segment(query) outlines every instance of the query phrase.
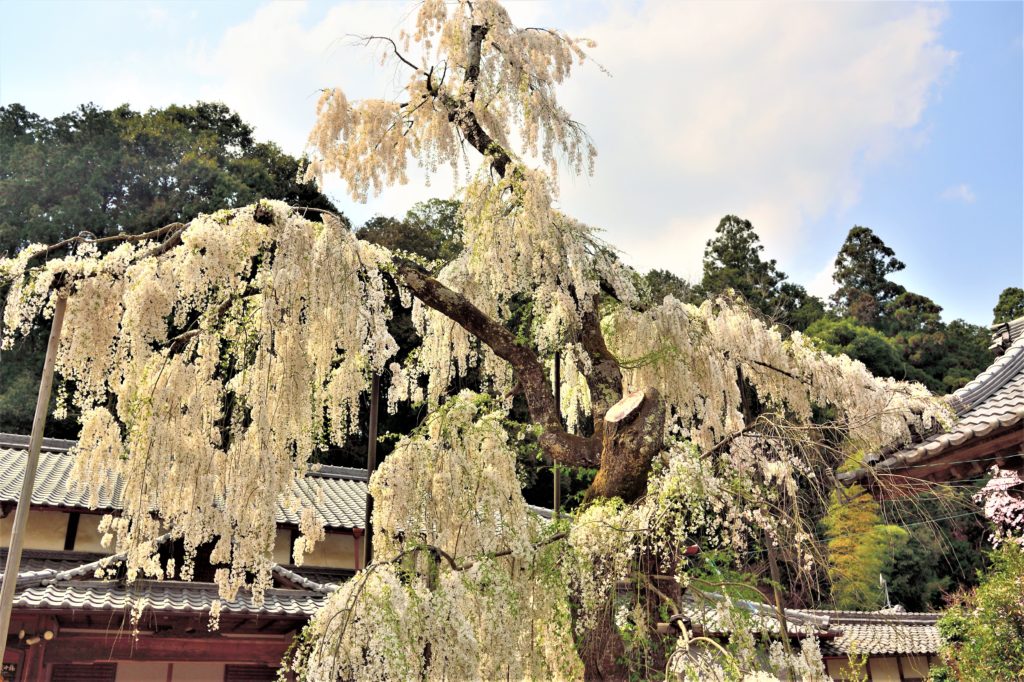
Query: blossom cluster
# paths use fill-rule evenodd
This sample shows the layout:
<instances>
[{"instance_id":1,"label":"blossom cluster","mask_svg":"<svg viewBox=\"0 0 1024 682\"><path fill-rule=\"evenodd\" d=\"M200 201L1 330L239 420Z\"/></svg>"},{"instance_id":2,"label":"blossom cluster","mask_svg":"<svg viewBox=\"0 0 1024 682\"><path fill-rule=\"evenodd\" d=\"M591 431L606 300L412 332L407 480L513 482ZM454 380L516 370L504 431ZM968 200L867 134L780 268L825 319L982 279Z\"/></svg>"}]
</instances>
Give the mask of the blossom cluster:
<instances>
[{"instance_id":1,"label":"blossom cluster","mask_svg":"<svg viewBox=\"0 0 1024 682\"><path fill-rule=\"evenodd\" d=\"M995 525L996 531L992 539L996 543L1007 540L1024 546L1024 476L1018 471L992 467L993 476L975 496L975 501L983 505L983 512L986 518Z\"/></svg>"},{"instance_id":2,"label":"blossom cluster","mask_svg":"<svg viewBox=\"0 0 1024 682\"><path fill-rule=\"evenodd\" d=\"M681 424L687 437L706 450L750 426L743 413L742 383L748 383L767 410L793 424L812 424L815 406L834 409L836 425L843 429L852 448L864 449L908 441L914 433L923 433L938 423L948 427L954 417L949 407L933 398L924 385L873 376L862 363L843 355L833 356L816 347L812 341L795 332L788 338L756 317L746 307L726 299L709 300L698 306L683 303L668 295L662 304L642 313L622 305L605 324L609 346L628 370L624 379L627 389L654 385L668 401L673 417L665 426L670 429Z\"/></svg>"},{"instance_id":3,"label":"blossom cluster","mask_svg":"<svg viewBox=\"0 0 1024 682\"><path fill-rule=\"evenodd\" d=\"M386 328L390 315L383 269L391 264L384 249L359 241L338 221L312 222L281 202L262 202L255 206L201 216L180 231L180 244L164 250L152 242L126 243L103 254L90 244L75 253L26 270L23 256L3 268L13 279L5 311L7 342L51 309L56 296L67 296L67 313L55 369L72 388L69 399L81 415L82 427L71 484L87 491L92 506L121 479L123 514L107 526L110 539L127 552L128 576L162 576L154 540L168 528L185 543L187 568L198 546L212 541L221 596L230 600L241 586L251 587L257 604L268 584L279 506L299 507L291 489L305 474L315 451L329 442L340 444L358 428L358 401L371 375L381 371L398 347ZM305 514L299 547L308 551L323 532L321 519Z\"/></svg>"},{"instance_id":4,"label":"blossom cluster","mask_svg":"<svg viewBox=\"0 0 1024 682\"><path fill-rule=\"evenodd\" d=\"M463 391L430 416L421 429L401 441L369 483L374 499L375 562L341 587L312 621L291 667L306 680L475 679L573 679L581 668L570 636L568 592L556 562L557 548L542 541L551 529L527 508L515 470L515 455L502 424L506 411L485 397Z\"/></svg>"}]
</instances>

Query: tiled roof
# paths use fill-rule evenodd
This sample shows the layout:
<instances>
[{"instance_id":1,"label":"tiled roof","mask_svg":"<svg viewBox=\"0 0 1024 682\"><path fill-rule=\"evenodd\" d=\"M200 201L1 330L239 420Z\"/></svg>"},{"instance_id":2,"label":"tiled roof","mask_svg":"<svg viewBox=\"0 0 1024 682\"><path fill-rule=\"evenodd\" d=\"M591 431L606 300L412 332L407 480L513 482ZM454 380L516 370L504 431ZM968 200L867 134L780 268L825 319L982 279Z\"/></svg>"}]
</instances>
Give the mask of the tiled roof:
<instances>
[{"instance_id":1,"label":"tiled roof","mask_svg":"<svg viewBox=\"0 0 1024 682\"><path fill-rule=\"evenodd\" d=\"M730 627L722 622L717 606L726 600L723 595L709 592L698 595L688 592L682 599L682 618L691 628L697 626L707 635L723 635L728 634ZM748 613L751 627L760 633L777 635L782 631L775 608L767 604L737 599L732 599L733 607ZM829 617L809 611L783 609L787 622L787 631L790 635L827 634L829 630Z\"/></svg>"},{"instance_id":2,"label":"tiled roof","mask_svg":"<svg viewBox=\"0 0 1024 682\"><path fill-rule=\"evenodd\" d=\"M128 611L145 599L145 608L163 612L207 613L219 593L215 584L195 582L140 580L127 584L120 580L96 580L93 574L95 565L113 563L119 558L83 553L42 552L29 550L24 557L14 602L15 608ZM901 654L936 654L942 641L935 624L940 614L930 613L834 611L785 609L789 635L795 636L816 636L821 638L822 653L826 656ZM273 588L266 590L263 604L257 608L248 592L240 591L234 601L222 603L222 613L303 618L311 617L337 587L338 574L322 575L294 567L274 565L273 573L298 589ZM683 621L711 636L728 634L728 626L722 624L716 607L725 597L709 592L700 599L688 593L684 599ZM749 613L755 628L760 632L778 635L781 630L774 608L769 605L734 599L735 606Z\"/></svg>"},{"instance_id":3,"label":"tiled roof","mask_svg":"<svg viewBox=\"0 0 1024 682\"><path fill-rule=\"evenodd\" d=\"M212 601L218 598L218 587L212 583L190 582L171 580L138 580L130 584L117 580L98 580L94 574L96 565L114 563L118 557L86 556L80 553L67 553L77 558L53 558L49 552L37 557L29 550L23 560L14 601L15 608L127 611L145 598L145 608L163 612L209 612ZM287 575L291 584L301 583L301 589L272 588L265 591L263 604L256 607L249 592L240 590L234 601L222 601L222 612L242 614L305 618L312 615L336 586L315 583L294 570L275 565L274 571Z\"/></svg>"},{"instance_id":4,"label":"tiled roof","mask_svg":"<svg viewBox=\"0 0 1024 682\"><path fill-rule=\"evenodd\" d=\"M951 395L949 399L959 418L951 430L931 435L919 443L885 456L870 464L871 468L840 474L837 479L844 482L866 481L874 474L884 474L900 471L907 467L919 468L923 464L974 440L999 433L1024 422L1024 335L1018 333L1004 353L974 380ZM1010 324L1020 323L1024 330L1024 317Z\"/></svg>"},{"instance_id":5,"label":"tiled roof","mask_svg":"<svg viewBox=\"0 0 1024 682\"><path fill-rule=\"evenodd\" d=\"M128 611L138 604L140 599L145 599L145 608L163 612L209 612L211 603L218 597L218 587L211 583L139 580L129 585L107 581L77 581L27 587L15 592L14 608ZM304 590L287 590L274 588L266 590L262 606L256 608L249 593L240 591L234 601L222 603L222 612L296 617L301 618L311 617L322 604L324 596Z\"/></svg>"},{"instance_id":6,"label":"tiled roof","mask_svg":"<svg viewBox=\"0 0 1024 682\"><path fill-rule=\"evenodd\" d=\"M992 334L992 344L989 348L1000 355L1010 345L1024 334L1024 317L991 326Z\"/></svg>"},{"instance_id":7,"label":"tiled roof","mask_svg":"<svg viewBox=\"0 0 1024 682\"><path fill-rule=\"evenodd\" d=\"M938 653L942 641L936 623L941 614L929 613L849 612L813 612L828 614L831 628L842 631L838 637L823 640L820 646L824 656L846 656L850 654L884 655L889 654L921 655Z\"/></svg>"},{"instance_id":8,"label":"tiled roof","mask_svg":"<svg viewBox=\"0 0 1024 682\"><path fill-rule=\"evenodd\" d=\"M363 528L366 492L366 471L325 465L312 472L296 484L294 491L303 506L315 506L330 528ZM69 491L68 484L75 456L59 450L42 450L31 502L36 505L87 509L89 505L88 494L83 490ZM12 443L13 447L0 446L0 502L18 501L20 494L28 446ZM98 509L119 509L123 493L122 482L119 476L112 490L104 489L100 491ZM299 513L279 504L277 511L277 523L298 524ZM0 443L11 442L10 434L0 434Z\"/></svg>"},{"instance_id":9,"label":"tiled roof","mask_svg":"<svg viewBox=\"0 0 1024 682\"><path fill-rule=\"evenodd\" d=\"M822 654L828 656L846 656L850 654L882 655L887 654L936 654L941 644L941 638L935 624L941 614L886 611L870 612L784 609L790 636L816 636L821 638ZM720 595L707 594L699 601L692 594L684 598L684 619L690 627L699 626L705 634L719 636L728 634L729 629L721 623L715 605L723 599ZM781 630L775 610L771 605L735 600L733 605L750 613L752 627L759 633L778 635Z\"/></svg>"}]
</instances>

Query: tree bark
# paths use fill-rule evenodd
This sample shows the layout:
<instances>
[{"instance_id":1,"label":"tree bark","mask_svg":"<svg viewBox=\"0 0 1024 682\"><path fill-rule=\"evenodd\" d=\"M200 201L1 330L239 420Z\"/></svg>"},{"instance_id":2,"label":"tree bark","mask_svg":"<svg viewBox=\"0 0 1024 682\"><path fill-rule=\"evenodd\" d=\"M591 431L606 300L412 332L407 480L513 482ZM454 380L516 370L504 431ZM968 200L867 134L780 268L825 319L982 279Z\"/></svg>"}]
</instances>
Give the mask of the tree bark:
<instances>
[{"instance_id":1,"label":"tree bark","mask_svg":"<svg viewBox=\"0 0 1024 682\"><path fill-rule=\"evenodd\" d=\"M619 497L630 503L644 493L652 460L662 446L665 412L663 401L655 389L648 388L636 409L617 415L610 421L607 417L613 406L609 407L613 384L621 385L621 376L596 326L591 327L586 344L590 353L600 359L596 372L598 379L588 378L602 393L595 408L595 434L589 438L570 434L563 428L547 374L533 349L519 343L510 331L484 313L463 295L449 288L414 263L403 261L396 263L397 277L424 304L448 317L479 339L514 368L526 399L531 417L543 430L539 439L542 447L552 460L568 466L599 467L598 474L587 494L587 499Z\"/></svg>"},{"instance_id":2,"label":"tree bark","mask_svg":"<svg viewBox=\"0 0 1024 682\"><path fill-rule=\"evenodd\" d=\"M642 400L630 410L620 413L617 408L636 396L631 393L610 409L603 420L600 468L586 495L586 499L619 497L628 503L644 495L653 457L659 453L664 443L665 410L664 403L656 389L649 387L643 393Z\"/></svg>"}]
</instances>

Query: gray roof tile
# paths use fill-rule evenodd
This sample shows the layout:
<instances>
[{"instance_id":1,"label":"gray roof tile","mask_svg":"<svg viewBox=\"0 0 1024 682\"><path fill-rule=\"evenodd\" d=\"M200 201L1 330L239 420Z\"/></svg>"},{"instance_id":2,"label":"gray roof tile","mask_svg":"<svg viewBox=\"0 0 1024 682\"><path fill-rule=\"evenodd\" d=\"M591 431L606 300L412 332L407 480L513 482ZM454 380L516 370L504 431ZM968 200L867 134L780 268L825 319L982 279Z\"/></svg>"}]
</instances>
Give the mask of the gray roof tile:
<instances>
[{"instance_id":1,"label":"gray roof tile","mask_svg":"<svg viewBox=\"0 0 1024 682\"><path fill-rule=\"evenodd\" d=\"M129 585L112 581L93 581L77 580L43 585L28 586L17 591L14 602L15 608L50 609L129 610L144 597L147 609L174 612L209 612L211 603L218 597L218 587L211 583L139 580ZM257 607L248 592L240 591L234 601L222 602L222 612L231 613L262 614L305 618L311 616L323 603L325 596L309 590L266 589L263 606Z\"/></svg>"},{"instance_id":2,"label":"gray roof tile","mask_svg":"<svg viewBox=\"0 0 1024 682\"><path fill-rule=\"evenodd\" d=\"M822 653L827 656L902 654L912 655L937 653L941 644L941 637L935 623L942 614L882 611L875 612L784 609L790 636L803 636L812 635L820 637ZM721 624L715 606L722 598L718 595L708 594L706 599L698 600L691 594L684 598L684 618L691 626L698 625L708 634L725 635L729 630ZM781 630L774 608L770 605L734 600L736 606L751 613L751 623L759 632L777 635Z\"/></svg>"},{"instance_id":3,"label":"gray roof tile","mask_svg":"<svg viewBox=\"0 0 1024 682\"><path fill-rule=\"evenodd\" d=\"M937 654L942 643L942 638L935 624L941 614L864 612L816 612L830 614L830 625L841 632L837 638L823 640L821 647L824 656L845 656L851 654L867 654L872 655L895 654L918 655Z\"/></svg>"},{"instance_id":4,"label":"gray roof tile","mask_svg":"<svg viewBox=\"0 0 1024 682\"><path fill-rule=\"evenodd\" d=\"M966 445L971 441L1019 425L1024 419L1024 335L1018 335L1005 352L974 380L947 398L958 414L958 420L950 430L930 435L921 442L884 456L870 465L875 474L885 474L899 471L907 467L918 467L956 448ZM841 474L837 477L842 482L863 481L871 477L870 469L862 469Z\"/></svg>"},{"instance_id":5,"label":"gray roof tile","mask_svg":"<svg viewBox=\"0 0 1024 682\"><path fill-rule=\"evenodd\" d=\"M218 587L211 583L164 580L138 580L130 584L118 579L96 579L95 568L98 564L114 564L123 559L123 555L104 556L99 554L68 552L66 559L58 553L27 550L17 577L17 588L14 604L17 608L120 610L129 609L144 597L147 609L176 612L209 612L212 601L218 598ZM271 588L265 591L264 603L258 608L247 591L241 590L234 601L222 602L222 612L284 616L309 617L322 605L327 596L338 587L332 583L319 583L301 569L273 565L273 571L302 589ZM5 558L6 550L0 550L0 558Z\"/></svg>"},{"instance_id":6,"label":"gray roof tile","mask_svg":"<svg viewBox=\"0 0 1024 682\"><path fill-rule=\"evenodd\" d=\"M303 507L310 506L316 507L330 528L363 528L366 492L366 472L362 470L325 466L308 474L304 480L297 483L295 492ZM31 503L42 506L55 506L84 509L89 507L88 494L83 490L68 490L68 483L74 462L74 455L56 451L42 451ZM0 447L0 501L17 501L20 495L27 455L25 447ZM123 491L123 482L118 477L113 490L101 489L98 509L115 510L120 508ZM300 512L287 509L279 503L277 511L277 523L298 524Z\"/></svg>"}]
</instances>

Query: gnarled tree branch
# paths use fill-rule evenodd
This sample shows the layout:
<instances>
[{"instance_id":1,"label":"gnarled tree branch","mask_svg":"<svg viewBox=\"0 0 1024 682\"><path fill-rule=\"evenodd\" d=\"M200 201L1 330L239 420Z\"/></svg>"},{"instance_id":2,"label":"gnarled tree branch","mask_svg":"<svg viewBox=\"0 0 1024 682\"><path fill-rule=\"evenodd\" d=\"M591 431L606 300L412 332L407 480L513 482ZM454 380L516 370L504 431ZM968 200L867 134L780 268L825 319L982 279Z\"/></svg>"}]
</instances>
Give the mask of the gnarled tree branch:
<instances>
[{"instance_id":1,"label":"gnarled tree branch","mask_svg":"<svg viewBox=\"0 0 1024 682\"><path fill-rule=\"evenodd\" d=\"M553 460L568 466L596 466L600 463L599 452L600 444L598 440L569 434L562 426L558 409L544 367L533 350L519 343L510 331L484 313L463 295L449 288L411 261L398 261L395 267L403 284L424 304L448 317L485 343L496 355L512 365L524 393L532 419L544 429L540 437L541 445Z\"/></svg>"},{"instance_id":2,"label":"gnarled tree branch","mask_svg":"<svg viewBox=\"0 0 1024 682\"><path fill-rule=\"evenodd\" d=\"M622 375L618 362L608 348L601 330L598 311L599 296L595 295L590 309L583 315L580 337L581 344L591 360L592 372L586 377L591 399L595 429L599 429L606 412L622 396Z\"/></svg>"}]
</instances>

